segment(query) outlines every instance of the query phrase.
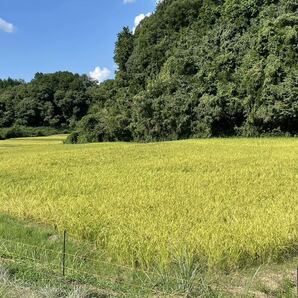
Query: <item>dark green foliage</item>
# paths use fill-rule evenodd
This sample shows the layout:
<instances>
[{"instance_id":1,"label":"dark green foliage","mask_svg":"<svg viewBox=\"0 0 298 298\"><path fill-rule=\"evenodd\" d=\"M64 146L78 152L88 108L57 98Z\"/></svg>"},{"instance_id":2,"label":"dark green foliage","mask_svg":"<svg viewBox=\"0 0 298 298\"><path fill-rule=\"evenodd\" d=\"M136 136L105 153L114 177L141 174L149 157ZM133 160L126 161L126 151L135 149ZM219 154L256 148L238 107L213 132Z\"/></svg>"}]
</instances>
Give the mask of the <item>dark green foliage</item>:
<instances>
[{"instance_id":1,"label":"dark green foliage","mask_svg":"<svg viewBox=\"0 0 298 298\"><path fill-rule=\"evenodd\" d=\"M114 59L117 64L119 67L119 71L126 71L126 65L128 60L132 53L134 45L133 46L134 37L132 33L130 31L128 27L124 27L122 32L118 34L118 39L115 46L115 54Z\"/></svg>"},{"instance_id":2,"label":"dark green foliage","mask_svg":"<svg viewBox=\"0 0 298 298\"><path fill-rule=\"evenodd\" d=\"M159 4L154 14L144 20L132 35L127 28L120 33L115 52L115 59L119 66L115 81L109 83L109 89L104 85L100 86L100 100L96 101L90 110L91 114L82 120L79 126L79 139L86 141L127 140L149 141L154 140L167 140L201 137L241 135L246 136L277 135L293 135L298 133L298 30L297 0L165 0ZM97 125L90 126L90 119Z\"/></svg>"},{"instance_id":3,"label":"dark green foliage","mask_svg":"<svg viewBox=\"0 0 298 298\"><path fill-rule=\"evenodd\" d=\"M27 137L48 136L56 134L65 134L69 133L69 129L61 129L49 127L28 127L16 125L15 126L8 128L0 128L0 140L8 139L12 138Z\"/></svg>"},{"instance_id":4,"label":"dark green foliage","mask_svg":"<svg viewBox=\"0 0 298 298\"><path fill-rule=\"evenodd\" d=\"M31 84L8 80L1 83L8 87L0 90L0 127L16 124L29 125L72 126L84 117L76 126L77 133L73 139L80 142L115 141L147 141L180 139L196 137L228 136L297 135L298 129L298 5L296 0L164 0L158 4L156 11L149 17L145 18L133 33L126 27L119 33L115 49L115 61L118 65L115 79L107 81L99 86L90 82L87 78L67 73L60 73L52 75L37 75Z\"/></svg>"},{"instance_id":5,"label":"dark green foliage","mask_svg":"<svg viewBox=\"0 0 298 298\"><path fill-rule=\"evenodd\" d=\"M93 96L88 92L95 84L90 81L86 76L81 76L67 72L59 72L52 74L45 74L37 73L35 77L29 84L22 81L15 81L10 79L2 81L0 79L0 127L9 127L14 125L33 126L69 127L82 118L87 112Z\"/></svg>"},{"instance_id":6,"label":"dark green foliage","mask_svg":"<svg viewBox=\"0 0 298 298\"><path fill-rule=\"evenodd\" d=\"M73 132L68 136L64 142L66 144L76 144L78 143L79 133L76 131Z\"/></svg>"}]
</instances>

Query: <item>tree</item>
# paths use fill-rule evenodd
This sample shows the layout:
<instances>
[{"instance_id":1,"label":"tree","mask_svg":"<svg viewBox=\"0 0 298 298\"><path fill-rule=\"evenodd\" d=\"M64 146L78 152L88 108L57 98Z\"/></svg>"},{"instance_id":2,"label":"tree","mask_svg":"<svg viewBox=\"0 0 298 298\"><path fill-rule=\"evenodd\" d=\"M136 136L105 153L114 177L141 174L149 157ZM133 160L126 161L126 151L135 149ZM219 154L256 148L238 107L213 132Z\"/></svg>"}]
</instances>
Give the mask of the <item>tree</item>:
<instances>
[{"instance_id":1,"label":"tree","mask_svg":"<svg viewBox=\"0 0 298 298\"><path fill-rule=\"evenodd\" d=\"M114 59L119 68L119 72L124 72L128 69L126 65L132 53L134 46L134 37L132 33L128 27L124 27L122 31L118 34L118 38L116 42L115 48Z\"/></svg>"}]
</instances>

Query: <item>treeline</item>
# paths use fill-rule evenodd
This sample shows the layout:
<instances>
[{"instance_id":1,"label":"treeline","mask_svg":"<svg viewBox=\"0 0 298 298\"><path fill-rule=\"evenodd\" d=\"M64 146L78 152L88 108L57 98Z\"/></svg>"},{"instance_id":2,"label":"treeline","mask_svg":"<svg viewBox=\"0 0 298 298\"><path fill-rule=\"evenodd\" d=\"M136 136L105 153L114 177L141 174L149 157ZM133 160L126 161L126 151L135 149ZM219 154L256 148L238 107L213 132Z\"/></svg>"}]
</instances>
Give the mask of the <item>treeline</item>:
<instances>
[{"instance_id":1,"label":"treeline","mask_svg":"<svg viewBox=\"0 0 298 298\"><path fill-rule=\"evenodd\" d=\"M70 130L65 128L51 127L31 127L16 125L13 126L8 128L0 128L0 140L3 140L13 138L34 137L45 136L49 136L57 134L68 134L72 131Z\"/></svg>"},{"instance_id":2,"label":"treeline","mask_svg":"<svg viewBox=\"0 0 298 298\"><path fill-rule=\"evenodd\" d=\"M34 78L29 84L22 81L9 79L7 80L0 80L0 127L10 127L15 125L37 127L43 126L56 127L71 127L87 113L92 99L92 87L97 86L89 80L87 76L82 76L66 72L59 72L52 74L47 74L37 73Z\"/></svg>"},{"instance_id":3,"label":"treeline","mask_svg":"<svg viewBox=\"0 0 298 298\"><path fill-rule=\"evenodd\" d=\"M115 78L98 85L91 81L86 77L65 72L47 75L37 74L33 81L27 84L21 81L0 81L0 127L17 125L34 126L69 127L76 129L68 141L74 143L104 141L147 141L180 139L201 137L226 136L293 135L298 134L298 0L163 0L157 7L155 12L141 22L134 33L125 27L119 34L115 47L114 59L118 66Z\"/></svg>"},{"instance_id":4,"label":"treeline","mask_svg":"<svg viewBox=\"0 0 298 298\"><path fill-rule=\"evenodd\" d=\"M91 107L87 116L78 123L77 130L70 138L69 142L84 142L124 140L149 141L218 136L227 136L292 135L298 133L298 2L293 0L165 0L158 5L154 14L143 21L134 34L126 27L119 35L115 49L115 60L118 66L115 80L105 82L99 86L97 99Z\"/></svg>"}]
</instances>

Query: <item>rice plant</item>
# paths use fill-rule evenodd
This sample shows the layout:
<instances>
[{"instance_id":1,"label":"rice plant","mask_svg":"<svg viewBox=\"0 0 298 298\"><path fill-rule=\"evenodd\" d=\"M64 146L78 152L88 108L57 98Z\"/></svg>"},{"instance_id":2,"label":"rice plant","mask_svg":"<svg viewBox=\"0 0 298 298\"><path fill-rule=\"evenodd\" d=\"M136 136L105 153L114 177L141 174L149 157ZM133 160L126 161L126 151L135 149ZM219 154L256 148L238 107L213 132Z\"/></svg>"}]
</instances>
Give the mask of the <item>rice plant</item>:
<instances>
[{"instance_id":1,"label":"rice plant","mask_svg":"<svg viewBox=\"0 0 298 298\"><path fill-rule=\"evenodd\" d=\"M175 260L187 259L184 264L192 264L197 260L209 269L218 268L228 270L233 268L273 261L278 261L297 253L298 241L298 140L294 138L242 139L224 139L194 140L145 144L111 143L80 145L62 145L63 136L57 137L8 140L0 142L0 212L7 213L23 218L29 218L56 226L61 230L65 228L77 238L91 240L104 252L107 259L138 268L164 268L175 267Z\"/></svg>"}]
</instances>

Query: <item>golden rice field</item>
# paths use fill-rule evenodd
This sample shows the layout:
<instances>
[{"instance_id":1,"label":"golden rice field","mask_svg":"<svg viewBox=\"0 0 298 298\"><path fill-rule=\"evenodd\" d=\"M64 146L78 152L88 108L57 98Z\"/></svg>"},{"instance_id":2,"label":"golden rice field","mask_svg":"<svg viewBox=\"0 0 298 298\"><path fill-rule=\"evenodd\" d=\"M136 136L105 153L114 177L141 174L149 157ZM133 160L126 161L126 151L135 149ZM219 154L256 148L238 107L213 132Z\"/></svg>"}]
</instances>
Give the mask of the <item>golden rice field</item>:
<instances>
[{"instance_id":1,"label":"golden rice field","mask_svg":"<svg viewBox=\"0 0 298 298\"><path fill-rule=\"evenodd\" d=\"M182 260L205 260L211 268L227 268L279 260L298 251L298 139L224 139L194 140L147 144L110 143L81 145L62 145L63 136L0 141L0 211L24 218L31 218L47 223L54 224L61 229L66 228L78 237L95 241L108 259L127 264L140 264L146 267L156 264L163 266Z\"/></svg>"}]
</instances>

